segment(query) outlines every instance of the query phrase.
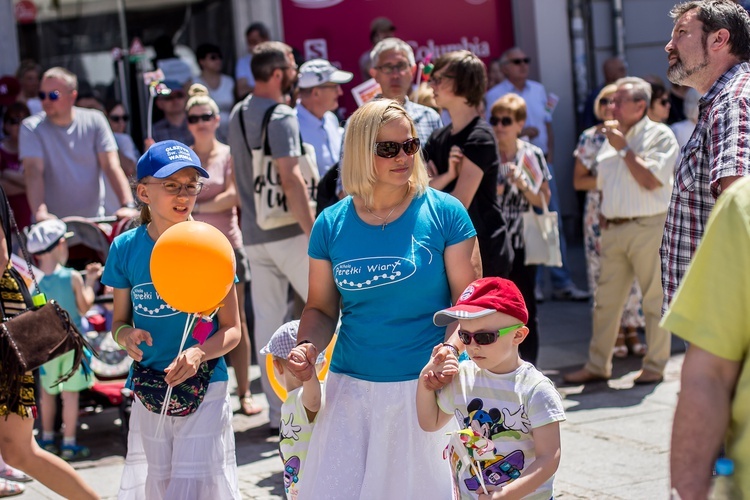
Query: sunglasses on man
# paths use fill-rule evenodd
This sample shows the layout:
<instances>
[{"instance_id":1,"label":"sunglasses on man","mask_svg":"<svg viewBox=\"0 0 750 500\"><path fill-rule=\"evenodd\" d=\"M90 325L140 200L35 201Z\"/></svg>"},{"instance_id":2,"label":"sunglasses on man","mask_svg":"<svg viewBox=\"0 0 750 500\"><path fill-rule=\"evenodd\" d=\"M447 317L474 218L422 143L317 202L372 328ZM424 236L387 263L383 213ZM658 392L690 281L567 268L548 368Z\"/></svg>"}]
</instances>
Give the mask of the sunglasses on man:
<instances>
[{"instance_id":1,"label":"sunglasses on man","mask_svg":"<svg viewBox=\"0 0 750 500\"><path fill-rule=\"evenodd\" d=\"M460 341L466 345L471 345L472 338L477 345L489 345L497 341L498 338L506 335L517 330L523 326L523 324L515 325L500 329L496 331L486 331L470 332L460 329L457 331Z\"/></svg>"},{"instance_id":2,"label":"sunglasses on man","mask_svg":"<svg viewBox=\"0 0 750 500\"><path fill-rule=\"evenodd\" d=\"M509 62L515 65L528 64L526 65L530 64L531 60L528 56L523 58L517 58L511 59L507 62Z\"/></svg>"},{"instance_id":3,"label":"sunglasses on man","mask_svg":"<svg viewBox=\"0 0 750 500\"><path fill-rule=\"evenodd\" d=\"M420 148L420 140L417 138L413 138L401 143L393 141L375 142L375 154L380 157L385 158L393 158L397 156L402 148L406 156L412 156L418 152Z\"/></svg>"},{"instance_id":4,"label":"sunglasses on man","mask_svg":"<svg viewBox=\"0 0 750 500\"><path fill-rule=\"evenodd\" d=\"M43 92L39 92L38 96L41 101L44 101L48 99L51 101L57 101L60 97L61 93L57 90L55 90L48 93Z\"/></svg>"}]
</instances>

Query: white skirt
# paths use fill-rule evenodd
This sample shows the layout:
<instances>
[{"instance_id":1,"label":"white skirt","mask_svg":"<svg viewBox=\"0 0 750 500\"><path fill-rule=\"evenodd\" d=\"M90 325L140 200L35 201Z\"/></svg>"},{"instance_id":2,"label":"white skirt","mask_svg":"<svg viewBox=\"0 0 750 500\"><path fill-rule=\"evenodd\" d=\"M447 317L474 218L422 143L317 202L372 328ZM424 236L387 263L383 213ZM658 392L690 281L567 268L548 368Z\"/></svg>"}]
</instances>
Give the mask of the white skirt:
<instances>
[{"instance_id":1,"label":"white skirt","mask_svg":"<svg viewBox=\"0 0 750 500\"><path fill-rule=\"evenodd\" d=\"M370 382L330 372L326 382L325 406L318 415L313 431L300 485L299 500L330 500L381 499L440 500L452 498L451 474L448 462L441 457L449 438L444 433L459 427L453 419L443 430L432 433L422 431L418 423L416 409L416 394L417 380L402 382Z\"/></svg>"},{"instance_id":2,"label":"white skirt","mask_svg":"<svg viewBox=\"0 0 750 500\"><path fill-rule=\"evenodd\" d=\"M118 496L119 500L232 500L241 499L238 486L234 436L232 426L232 414L229 399L227 382L210 383L203 401L195 413L185 417L166 417L160 437L155 436L160 415L147 410L136 396L133 402L128 439L128 450Z\"/></svg>"}]
</instances>

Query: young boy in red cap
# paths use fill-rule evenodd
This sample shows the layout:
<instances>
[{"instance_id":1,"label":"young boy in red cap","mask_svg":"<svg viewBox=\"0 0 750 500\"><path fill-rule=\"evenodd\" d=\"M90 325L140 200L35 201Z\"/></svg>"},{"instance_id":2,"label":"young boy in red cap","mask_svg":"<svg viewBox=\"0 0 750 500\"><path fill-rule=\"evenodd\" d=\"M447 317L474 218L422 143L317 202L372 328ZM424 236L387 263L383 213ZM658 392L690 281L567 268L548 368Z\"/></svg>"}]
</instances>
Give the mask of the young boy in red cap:
<instances>
[{"instance_id":1,"label":"young boy in red cap","mask_svg":"<svg viewBox=\"0 0 750 500\"><path fill-rule=\"evenodd\" d=\"M459 336L471 359L460 363L452 357L439 364L435 363L436 348L430 361L420 373L424 381L430 373L456 374L451 382L436 393L420 382L417 391L417 409L420 426L427 432L439 431L454 415L462 429L470 429L475 437L491 441L482 456L491 458L476 463L481 471L480 478L476 468L467 463L465 450L458 450L449 445L444 456L450 459L456 499L477 499L521 498L547 500L553 496L553 480L560 461L560 437L559 422L565 420L561 397L550 380L532 365L519 357L518 347L528 333L528 314L524 300L518 288L509 280L492 277L475 281L468 286L454 306L437 312L434 316L434 323L442 327L459 320ZM489 494L482 493L485 487Z\"/></svg>"}]
</instances>

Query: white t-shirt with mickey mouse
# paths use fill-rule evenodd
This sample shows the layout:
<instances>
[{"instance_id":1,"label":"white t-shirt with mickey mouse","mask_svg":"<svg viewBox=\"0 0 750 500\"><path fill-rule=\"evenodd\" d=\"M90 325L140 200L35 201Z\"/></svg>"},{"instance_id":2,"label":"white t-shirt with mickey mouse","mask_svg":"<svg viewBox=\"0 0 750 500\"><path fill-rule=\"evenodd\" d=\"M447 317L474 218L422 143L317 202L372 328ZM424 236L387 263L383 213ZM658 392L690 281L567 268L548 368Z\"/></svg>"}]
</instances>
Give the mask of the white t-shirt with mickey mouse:
<instances>
[{"instance_id":1,"label":"white t-shirt with mickey mouse","mask_svg":"<svg viewBox=\"0 0 750 500\"><path fill-rule=\"evenodd\" d=\"M458 374L451 383L438 392L438 405L444 413L455 414L461 428L470 427L494 443L496 459L480 462L485 485L504 485L520 477L535 459L533 429L556 422L565 420L561 397L550 380L527 361L511 373L497 374L479 368L472 360L460 362ZM475 499L482 490L477 476L471 468L461 460L461 454L449 447L445 458L450 459L456 497L463 499ZM532 494L524 498L546 500L553 496L553 475Z\"/></svg>"}]
</instances>

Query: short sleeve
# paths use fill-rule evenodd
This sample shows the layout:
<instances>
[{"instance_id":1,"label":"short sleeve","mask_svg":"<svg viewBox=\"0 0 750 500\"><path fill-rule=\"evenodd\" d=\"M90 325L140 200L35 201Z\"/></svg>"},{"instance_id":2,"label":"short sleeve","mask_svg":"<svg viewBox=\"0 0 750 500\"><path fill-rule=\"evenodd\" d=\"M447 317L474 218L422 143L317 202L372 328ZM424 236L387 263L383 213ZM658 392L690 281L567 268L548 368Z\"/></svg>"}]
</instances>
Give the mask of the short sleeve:
<instances>
[{"instance_id":1,"label":"short sleeve","mask_svg":"<svg viewBox=\"0 0 750 500\"><path fill-rule=\"evenodd\" d=\"M32 130L30 121L27 119L22 122L19 133L19 159L32 158L43 158L43 150L38 135Z\"/></svg>"},{"instance_id":2,"label":"short sleeve","mask_svg":"<svg viewBox=\"0 0 750 500\"><path fill-rule=\"evenodd\" d=\"M286 157L297 157L301 156L301 149L299 125L295 112L287 106L280 105L275 108L267 130L271 154L274 159Z\"/></svg>"},{"instance_id":3,"label":"short sleeve","mask_svg":"<svg viewBox=\"0 0 750 500\"><path fill-rule=\"evenodd\" d=\"M92 111L92 120L96 129L96 152L98 153L115 151L119 150L113 133L103 113L96 111Z\"/></svg>"},{"instance_id":4,"label":"short sleeve","mask_svg":"<svg viewBox=\"0 0 750 500\"><path fill-rule=\"evenodd\" d=\"M545 379L538 383L534 388L528 403L527 413L531 424L532 429L544 426L554 422L566 420L561 396L549 380Z\"/></svg>"},{"instance_id":5,"label":"short sleeve","mask_svg":"<svg viewBox=\"0 0 750 500\"><path fill-rule=\"evenodd\" d=\"M117 239L111 246L106 262L103 274L102 275L101 282L106 285L116 288L122 289L131 288L132 286L123 269L123 260L120 256L120 250Z\"/></svg>"},{"instance_id":6,"label":"short sleeve","mask_svg":"<svg viewBox=\"0 0 750 500\"><path fill-rule=\"evenodd\" d=\"M485 171L493 165L499 162L496 142L490 132L482 127L476 127L469 136L462 147L463 155L475 164L481 169Z\"/></svg>"},{"instance_id":7,"label":"short sleeve","mask_svg":"<svg viewBox=\"0 0 750 500\"><path fill-rule=\"evenodd\" d=\"M445 234L446 246L450 246L461 242L473 237L477 234L467 211L458 199L450 195L443 194L444 198L441 203L445 211Z\"/></svg>"},{"instance_id":8,"label":"short sleeve","mask_svg":"<svg viewBox=\"0 0 750 500\"><path fill-rule=\"evenodd\" d=\"M747 138L750 133L750 125L747 119L750 114L750 99L743 97L737 98L726 98L721 106L716 106L717 112L711 114L714 122L709 124L711 132L709 136L710 140L708 147L709 156L711 192L715 198L721 193L720 180L725 177L744 176L748 174L747 162L750 157L750 143Z\"/></svg>"},{"instance_id":9,"label":"short sleeve","mask_svg":"<svg viewBox=\"0 0 750 500\"><path fill-rule=\"evenodd\" d=\"M741 361L750 347L748 304L750 300L750 179L746 178L734 183L719 199L710 217L703 239L699 245L692 262L662 322L663 327L702 349L722 358L734 361Z\"/></svg>"},{"instance_id":10,"label":"short sleeve","mask_svg":"<svg viewBox=\"0 0 750 500\"><path fill-rule=\"evenodd\" d=\"M454 414L457 407L455 403L457 395L458 385L462 377L462 367L460 364L459 369L459 374L447 385L436 391L437 404L441 411L450 415Z\"/></svg>"},{"instance_id":11,"label":"short sleeve","mask_svg":"<svg viewBox=\"0 0 750 500\"><path fill-rule=\"evenodd\" d=\"M320 260L326 260L331 261L328 245L330 232L330 226L329 215L325 210L321 215L316 218L311 233L308 248L308 253L309 257Z\"/></svg>"}]
</instances>

